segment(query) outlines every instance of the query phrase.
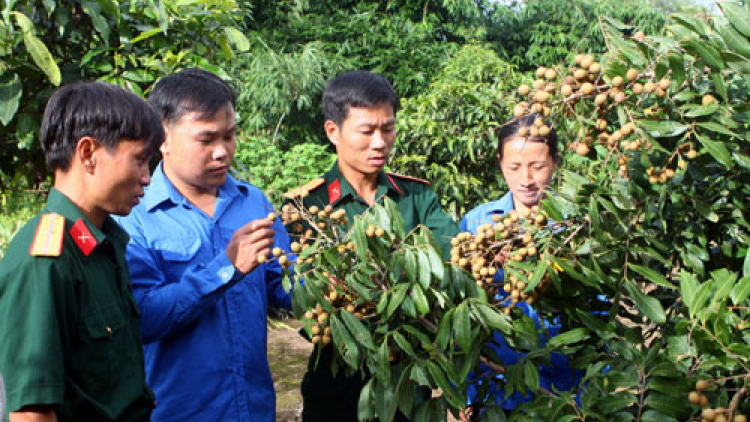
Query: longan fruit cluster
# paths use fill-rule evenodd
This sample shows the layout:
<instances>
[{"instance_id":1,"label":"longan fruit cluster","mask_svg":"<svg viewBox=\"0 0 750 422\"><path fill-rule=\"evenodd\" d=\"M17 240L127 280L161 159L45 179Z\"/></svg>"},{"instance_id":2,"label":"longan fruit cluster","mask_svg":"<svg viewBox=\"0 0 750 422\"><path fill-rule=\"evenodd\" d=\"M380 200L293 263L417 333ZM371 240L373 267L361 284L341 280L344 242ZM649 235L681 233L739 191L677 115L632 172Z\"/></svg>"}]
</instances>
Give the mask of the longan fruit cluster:
<instances>
[{"instance_id":1,"label":"longan fruit cluster","mask_svg":"<svg viewBox=\"0 0 750 422\"><path fill-rule=\"evenodd\" d=\"M353 290L347 291L346 286L329 284L329 292L324 295L324 300L328 301L331 305L334 313L344 311L352 313L359 321L371 315L375 307L373 303L363 301ZM305 312L304 318L312 322L311 331L313 335L311 340L313 344L319 344L325 348L331 341L331 331L329 321L330 313L324 310L320 302L312 309ZM330 277L330 273L325 275Z\"/></svg>"},{"instance_id":2,"label":"longan fruit cluster","mask_svg":"<svg viewBox=\"0 0 750 422\"><path fill-rule=\"evenodd\" d=\"M314 241L317 236L315 231L323 231L335 228L337 226L346 226L349 222L344 209L334 210L329 204L322 209L314 205L307 209L288 203L282 207L281 218L290 235L294 240L291 244L291 248L294 253L299 253L306 249ZM311 255L299 262L310 265L314 263L314 257ZM309 224L306 230L304 223ZM344 254L345 250L339 252Z\"/></svg>"},{"instance_id":3,"label":"longan fruit cluster","mask_svg":"<svg viewBox=\"0 0 750 422\"><path fill-rule=\"evenodd\" d=\"M271 251L271 254L277 259L279 264L285 269L289 268L292 262L284 250L278 247L274 247ZM271 222L275 222L277 218L277 214L274 212L270 212L266 217L267 220ZM262 263L267 262L268 258L265 254L260 254L257 258L258 263Z\"/></svg>"},{"instance_id":4,"label":"longan fruit cluster","mask_svg":"<svg viewBox=\"0 0 750 422\"><path fill-rule=\"evenodd\" d=\"M624 102L633 95L654 94L664 98L672 82L666 77L656 81L650 73L629 67L623 74L605 77L602 66L593 55L585 54L575 55L575 64L564 73L551 68L539 67L536 72L537 78L531 86L525 84L520 86L518 90L519 94L528 100L520 102L514 109L515 118L521 117L531 112L547 117L551 111L550 107L560 104L571 106L582 100L593 100L597 115L595 124L579 133L579 140L570 146L577 154L584 156L589 154L594 144L598 142L612 149L619 149L622 142L622 149L633 151L643 148L652 148L646 139L627 139L636 133L636 124L628 121L621 127L612 127L605 118L611 108ZM536 125L528 130L527 136L543 136L550 129L543 125ZM713 97L703 99L705 103L711 102ZM558 99L557 103L552 102L554 98Z\"/></svg>"},{"instance_id":5,"label":"longan fruit cluster","mask_svg":"<svg viewBox=\"0 0 750 422\"><path fill-rule=\"evenodd\" d=\"M506 276L504 280L499 282L494 278L507 260L517 261L532 260L538 258L538 250L529 229L533 227L538 228L546 226L547 218L540 210L537 205L522 213L513 210L503 217L499 215L493 216L493 222L478 227L475 236L467 232L460 233L452 239L451 262L471 273L480 287L484 288L489 297L494 297L501 289L509 294L509 300L500 302L510 305L504 310L508 314L512 306L523 300L530 304L534 302L537 292L524 292L527 282L511 274ZM520 276L530 278L533 274L518 270ZM521 223L522 219L531 224L524 228ZM537 290L542 286L541 282Z\"/></svg>"},{"instance_id":6,"label":"longan fruit cluster","mask_svg":"<svg viewBox=\"0 0 750 422\"><path fill-rule=\"evenodd\" d=\"M709 380L701 379L696 382L695 389L688 394L688 400L690 404L693 404L703 408L701 415L701 422L730 422L730 411L721 407L715 408L708 408L708 397L702 393L709 388L710 384ZM735 412L732 417L731 422L747 422L747 416Z\"/></svg>"}]
</instances>

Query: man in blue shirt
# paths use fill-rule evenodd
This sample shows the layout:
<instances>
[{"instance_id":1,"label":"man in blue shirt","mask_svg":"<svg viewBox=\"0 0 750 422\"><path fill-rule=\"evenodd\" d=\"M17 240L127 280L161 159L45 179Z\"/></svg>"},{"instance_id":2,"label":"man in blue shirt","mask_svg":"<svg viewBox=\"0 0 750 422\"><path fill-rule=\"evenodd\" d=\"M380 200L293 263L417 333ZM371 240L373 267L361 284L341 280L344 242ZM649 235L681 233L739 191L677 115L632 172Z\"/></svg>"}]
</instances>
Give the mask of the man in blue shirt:
<instances>
[{"instance_id":1,"label":"man in blue shirt","mask_svg":"<svg viewBox=\"0 0 750 422\"><path fill-rule=\"evenodd\" d=\"M290 307L290 294L282 288L282 269L277 260L265 260L275 246L289 252L289 238L280 220L270 221L265 217L274 209L262 192L252 185L238 181L228 174L236 146L235 95L226 83L211 73L198 69L189 69L160 80L149 96L149 101L161 115L167 137L160 148L163 159L156 169L142 202L130 215L120 221L131 237L127 255L135 296L141 312L147 379L155 393L157 404L152 416L154 422L183 421L275 421L275 393L266 355L266 328L267 306Z\"/></svg>"}]
</instances>

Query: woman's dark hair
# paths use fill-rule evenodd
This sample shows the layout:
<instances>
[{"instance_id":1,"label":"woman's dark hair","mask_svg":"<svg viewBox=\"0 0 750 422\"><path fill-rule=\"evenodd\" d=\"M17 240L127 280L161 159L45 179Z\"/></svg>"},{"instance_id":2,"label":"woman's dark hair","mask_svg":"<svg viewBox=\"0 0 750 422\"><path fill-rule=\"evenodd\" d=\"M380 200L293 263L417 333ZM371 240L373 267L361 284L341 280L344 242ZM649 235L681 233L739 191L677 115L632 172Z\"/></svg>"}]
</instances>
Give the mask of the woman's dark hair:
<instances>
[{"instance_id":1,"label":"woman's dark hair","mask_svg":"<svg viewBox=\"0 0 750 422\"><path fill-rule=\"evenodd\" d=\"M121 140L141 141L147 144L149 153L156 152L164 139L164 130L159 115L145 100L119 87L103 82L78 82L61 87L52 95L46 106L40 132L40 142L47 164L52 171L59 170L68 171L79 140L87 136L97 140L109 151L113 151Z\"/></svg>"},{"instance_id":2,"label":"woman's dark hair","mask_svg":"<svg viewBox=\"0 0 750 422\"><path fill-rule=\"evenodd\" d=\"M335 77L326 83L322 99L325 120L332 120L339 127L348 116L350 107L371 107L384 103L391 104L394 114L400 109L400 102L398 97L391 85L384 77L364 70L357 70L344 73Z\"/></svg>"},{"instance_id":3,"label":"woman's dark hair","mask_svg":"<svg viewBox=\"0 0 750 422\"><path fill-rule=\"evenodd\" d=\"M192 112L198 112L201 119L211 119L218 111L231 104L234 109L236 105L236 96L228 83L212 73L199 68L189 68L161 79L154 87L148 97L150 104L160 113L162 121L168 125L177 121L186 114Z\"/></svg>"},{"instance_id":4,"label":"woman's dark hair","mask_svg":"<svg viewBox=\"0 0 750 422\"><path fill-rule=\"evenodd\" d=\"M501 127L498 133L498 146L497 153L498 163L502 160L504 148L504 144L518 134L521 128L531 128L537 118L541 118L546 126L550 128L549 133L545 136L528 136L526 139L530 142L543 142L547 144L549 148L549 155L556 161L560 160L558 145L558 138L555 130L549 122L541 116L534 113L512 120Z\"/></svg>"}]
</instances>

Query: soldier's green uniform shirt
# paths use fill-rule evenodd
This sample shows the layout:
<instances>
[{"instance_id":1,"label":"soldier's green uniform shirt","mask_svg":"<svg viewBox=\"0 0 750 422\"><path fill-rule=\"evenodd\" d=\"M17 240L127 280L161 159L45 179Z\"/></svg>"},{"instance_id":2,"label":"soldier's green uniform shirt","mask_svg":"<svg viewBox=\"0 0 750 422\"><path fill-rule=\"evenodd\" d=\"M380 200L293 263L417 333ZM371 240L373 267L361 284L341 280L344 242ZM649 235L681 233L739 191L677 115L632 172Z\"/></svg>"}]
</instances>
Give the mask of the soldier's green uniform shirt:
<instances>
[{"instance_id":1,"label":"soldier's green uniform shirt","mask_svg":"<svg viewBox=\"0 0 750 422\"><path fill-rule=\"evenodd\" d=\"M13 239L0 267L0 368L5 384L8 412L15 411L26 405L41 404L52 405L59 421L148 421L154 405L153 395L146 383L138 311L130 289L130 281L125 258L125 248L129 238L115 221L108 216L100 230L92 224L68 198L56 189L51 190L44 210L25 225ZM60 256L32 256L30 252L41 217L53 212L65 218ZM76 232L73 227L80 219L88 231ZM86 257L83 251L87 245L95 239L96 244Z\"/></svg>"},{"instance_id":2,"label":"soldier's green uniform shirt","mask_svg":"<svg viewBox=\"0 0 750 422\"><path fill-rule=\"evenodd\" d=\"M323 348L319 359L317 359L317 347L310 358L307 371L302 381L303 409L303 422L321 421L352 422L357 421L357 405L360 392L367 380L359 372L351 377L344 376L342 370L334 378L330 370L332 348ZM437 196L426 182L403 176L382 172L378 175L378 186L375 197L378 202L382 203L382 198L386 196L394 201L403 217L407 232L421 224L431 229L445 257L449 256L451 247L450 241L459 231L457 224L442 210ZM344 208L350 222L354 217L366 211L370 207L354 190L340 172L337 162L322 178L307 184L302 190L309 191L303 200L304 207L308 208L314 205L321 209L330 204L334 210Z\"/></svg>"}]
</instances>

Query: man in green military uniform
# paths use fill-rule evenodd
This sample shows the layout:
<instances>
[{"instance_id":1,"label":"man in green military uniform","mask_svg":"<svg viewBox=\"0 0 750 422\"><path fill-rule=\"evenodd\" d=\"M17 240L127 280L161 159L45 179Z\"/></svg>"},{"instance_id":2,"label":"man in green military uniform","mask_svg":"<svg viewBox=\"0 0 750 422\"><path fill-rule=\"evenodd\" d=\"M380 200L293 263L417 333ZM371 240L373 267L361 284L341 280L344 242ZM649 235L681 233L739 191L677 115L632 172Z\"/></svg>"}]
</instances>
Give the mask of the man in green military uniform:
<instances>
[{"instance_id":1,"label":"man in green military uniform","mask_svg":"<svg viewBox=\"0 0 750 422\"><path fill-rule=\"evenodd\" d=\"M144 100L113 85L96 82L67 85L58 90L47 103L39 138L47 163L54 173L54 186L43 211L28 222L13 239L0 266L0 371L6 385L8 421L148 421L154 405L152 392L146 384L138 312L131 290L125 255L128 236L109 215L126 215L138 202L150 180L148 161L163 140L164 134L159 116Z\"/></svg>"},{"instance_id":2,"label":"man in green military uniform","mask_svg":"<svg viewBox=\"0 0 750 422\"><path fill-rule=\"evenodd\" d=\"M450 252L450 239L460 231L456 224L441 208L437 197L426 181L384 172L385 165L396 136L396 113L399 107L399 100L389 82L381 76L364 71L352 71L338 76L327 83L323 95L326 134L337 150L338 160L326 174L287 194L289 199L302 197L304 206L330 207L345 210L350 221L384 197L388 197L394 201L403 216L407 232L420 224L432 230L445 256ZM303 422L323 421L352 422L357 421L357 404L360 392L367 380L359 373L347 378L341 371L334 378L330 369L333 348L324 348L317 359L318 349L311 355L307 371L302 382L303 408Z\"/></svg>"}]
</instances>

